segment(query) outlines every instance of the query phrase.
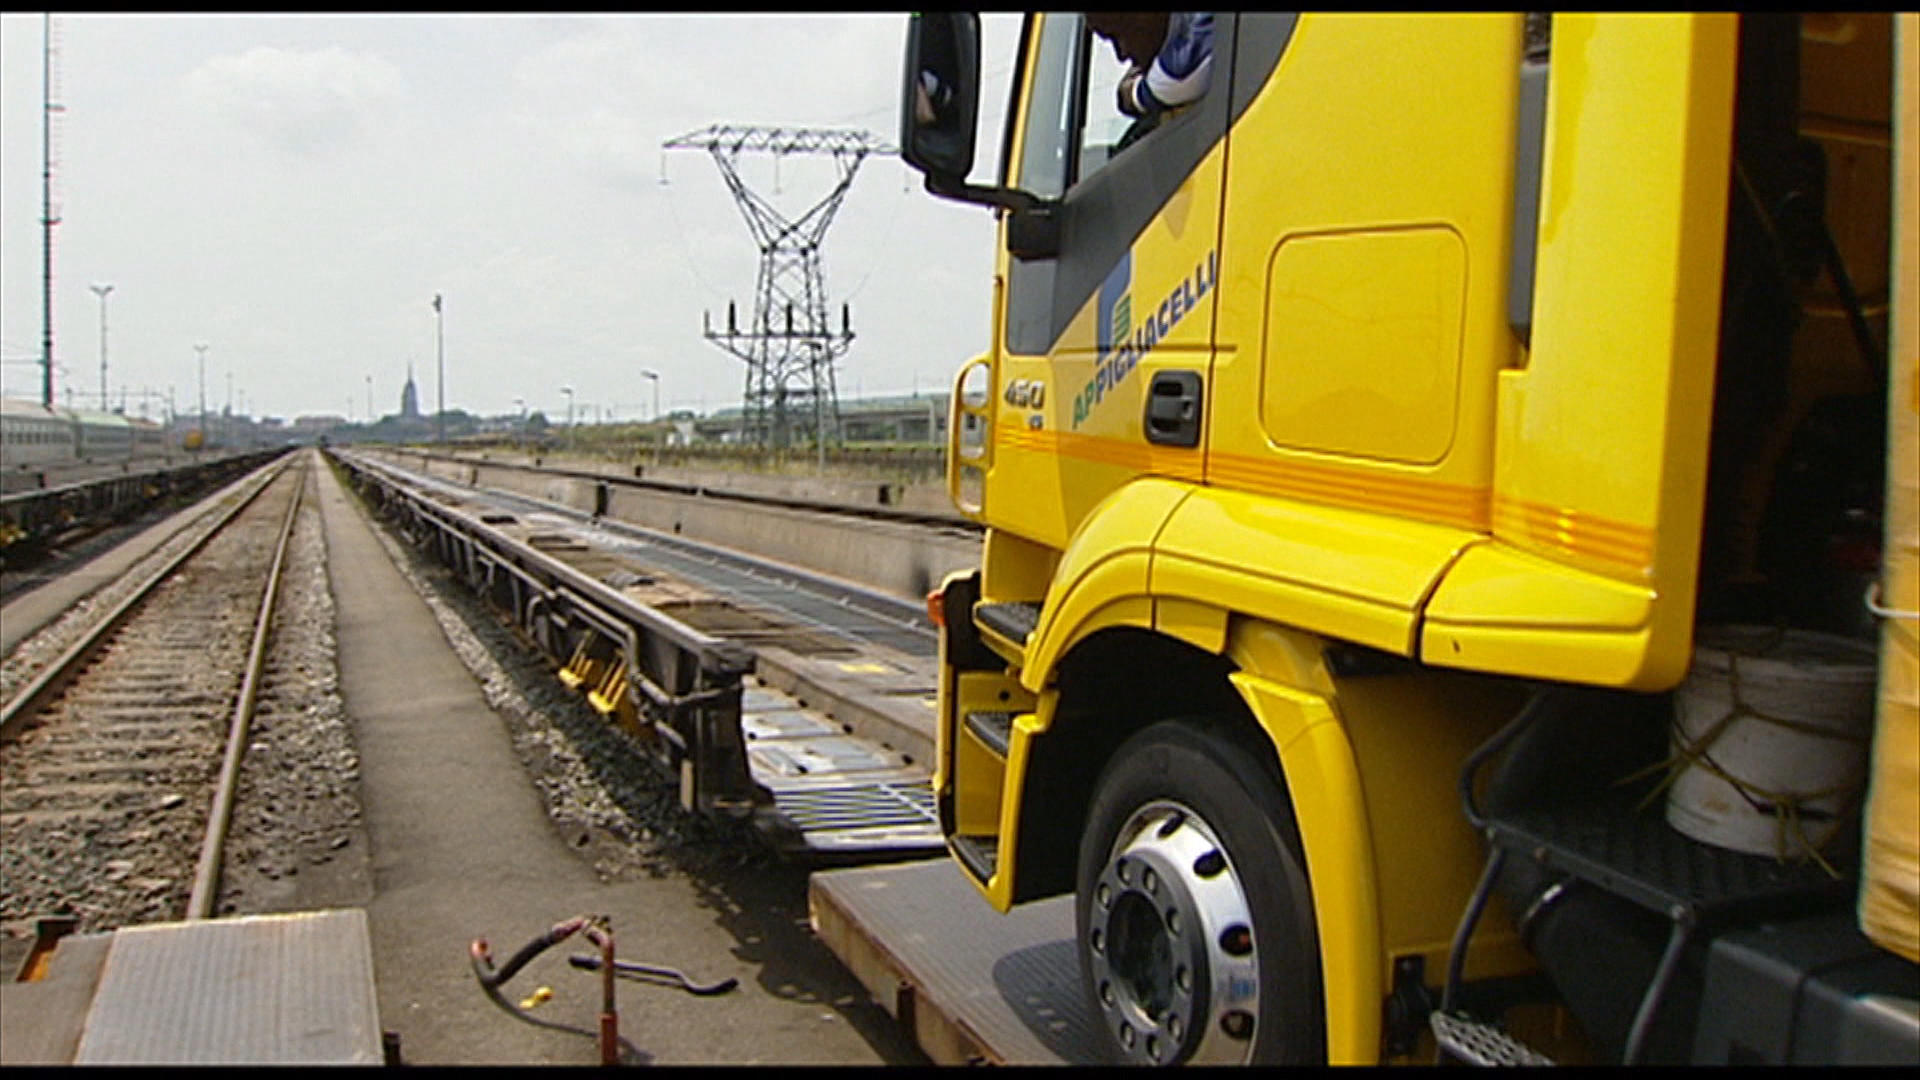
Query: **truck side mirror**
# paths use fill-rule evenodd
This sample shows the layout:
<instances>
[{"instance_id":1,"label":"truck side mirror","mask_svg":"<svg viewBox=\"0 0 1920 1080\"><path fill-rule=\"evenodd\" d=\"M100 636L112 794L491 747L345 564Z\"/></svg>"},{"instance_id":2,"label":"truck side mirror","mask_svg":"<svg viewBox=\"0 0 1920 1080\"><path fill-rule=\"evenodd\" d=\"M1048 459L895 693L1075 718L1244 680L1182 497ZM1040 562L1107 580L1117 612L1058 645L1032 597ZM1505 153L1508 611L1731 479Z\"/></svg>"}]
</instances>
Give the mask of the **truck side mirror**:
<instances>
[{"instance_id":1,"label":"truck side mirror","mask_svg":"<svg viewBox=\"0 0 1920 1080\"><path fill-rule=\"evenodd\" d=\"M976 12L930 12L910 16L903 79L900 146L903 160L932 179L956 186L964 182L973 165L979 91L980 18Z\"/></svg>"},{"instance_id":2,"label":"truck side mirror","mask_svg":"<svg viewBox=\"0 0 1920 1080\"><path fill-rule=\"evenodd\" d=\"M1010 211L1009 250L1019 258L1045 258L1057 255L1060 245L1060 227L1052 204L1024 192L995 185L973 185L965 182L973 164L980 84L979 75L980 22L976 12L931 12L910 16L903 76L900 141L902 159L925 175L925 188L937 196Z\"/></svg>"}]
</instances>

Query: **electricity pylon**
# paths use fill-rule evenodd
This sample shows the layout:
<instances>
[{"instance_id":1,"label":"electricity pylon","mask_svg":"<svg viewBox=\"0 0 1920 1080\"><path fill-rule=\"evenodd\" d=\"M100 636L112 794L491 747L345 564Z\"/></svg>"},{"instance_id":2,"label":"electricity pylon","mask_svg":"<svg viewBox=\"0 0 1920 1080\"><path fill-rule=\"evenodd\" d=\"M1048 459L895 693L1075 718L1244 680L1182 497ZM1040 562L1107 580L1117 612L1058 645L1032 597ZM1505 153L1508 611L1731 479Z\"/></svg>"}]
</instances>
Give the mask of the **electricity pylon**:
<instances>
[{"instance_id":1,"label":"electricity pylon","mask_svg":"<svg viewBox=\"0 0 1920 1080\"><path fill-rule=\"evenodd\" d=\"M821 243L863 160L873 153L893 153L895 149L865 131L715 125L665 142L663 149L705 149L713 156L760 251L754 312L744 329L730 300L725 330L714 330L709 312L703 316L703 336L747 363L741 434L742 440L783 450L793 443L796 432L809 435L823 457L826 444L841 437L833 363L852 343L850 312L843 303L839 331L831 327L820 255ZM778 158L796 154L831 154L839 177L831 190L798 217L790 218L748 187L736 167L740 155L765 152Z\"/></svg>"}]
</instances>

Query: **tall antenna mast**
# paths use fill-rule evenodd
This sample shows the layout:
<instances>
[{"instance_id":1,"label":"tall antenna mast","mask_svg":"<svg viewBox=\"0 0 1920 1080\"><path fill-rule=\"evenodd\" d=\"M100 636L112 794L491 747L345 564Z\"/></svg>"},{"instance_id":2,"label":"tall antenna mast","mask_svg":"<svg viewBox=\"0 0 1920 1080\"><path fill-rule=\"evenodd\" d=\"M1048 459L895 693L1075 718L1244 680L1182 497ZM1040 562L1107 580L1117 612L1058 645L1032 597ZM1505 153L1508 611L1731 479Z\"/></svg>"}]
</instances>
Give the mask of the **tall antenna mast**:
<instances>
[{"instance_id":1,"label":"tall antenna mast","mask_svg":"<svg viewBox=\"0 0 1920 1080\"><path fill-rule=\"evenodd\" d=\"M53 38L53 26L50 12L43 14L43 274L42 405L50 409L53 405L54 333L53 297L53 230L60 220L53 202L53 185L54 159L53 142L54 116L65 108L54 100L55 83L54 70L57 53Z\"/></svg>"},{"instance_id":2,"label":"tall antenna mast","mask_svg":"<svg viewBox=\"0 0 1920 1080\"><path fill-rule=\"evenodd\" d=\"M833 361L851 345L850 312L844 304L838 333L830 325L820 253L824 235L845 198L861 162L869 155L895 151L866 131L713 126L665 142L664 149L706 149L714 158L761 253L754 311L747 329L741 330L731 301L725 331L715 331L708 313L703 336L748 363L741 437L763 446L786 449L797 430L809 430L823 461L827 441L840 441ZM780 158L793 154L831 154L839 172L836 185L803 214L791 219L747 187L737 169L737 158L751 151L775 155L776 175Z\"/></svg>"}]
</instances>

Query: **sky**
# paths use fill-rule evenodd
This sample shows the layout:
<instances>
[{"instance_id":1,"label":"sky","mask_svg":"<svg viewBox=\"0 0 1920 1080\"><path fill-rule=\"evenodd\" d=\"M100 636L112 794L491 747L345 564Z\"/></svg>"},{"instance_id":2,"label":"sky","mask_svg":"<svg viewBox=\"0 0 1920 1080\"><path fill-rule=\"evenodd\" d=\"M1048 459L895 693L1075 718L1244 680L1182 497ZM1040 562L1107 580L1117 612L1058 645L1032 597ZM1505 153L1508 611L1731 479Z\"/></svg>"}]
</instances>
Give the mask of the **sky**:
<instances>
[{"instance_id":1,"label":"sky","mask_svg":"<svg viewBox=\"0 0 1920 1080\"><path fill-rule=\"evenodd\" d=\"M263 416L394 414L410 362L425 413L439 400L434 294L443 294L445 405L488 416L538 410L558 420L571 397L578 418L641 420L660 410L737 407L745 385L745 363L702 337L702 312L722 326L730 299L744 324L753 307L759 252L714 159L703 150L663 151L664 141L718 124L863 130L896 144L906 16L90 15L55 13L54 340L56 402L98 406L104 313L108 399L135 416L198 412L203 362L206 408ZM995 231L989 210L931 197L896 154L866 158L820 249L829 306L850 305L855 339L836 367L840 397L939 391L988 340ZM38 401L41 389L43 17L0 15L0 392ZM743 181L787 217L799 217L837 182L830 157L740 157ZM994 176L1018 16L984 17L981 127L974 176Z\"/></svg>"}]
</instances>

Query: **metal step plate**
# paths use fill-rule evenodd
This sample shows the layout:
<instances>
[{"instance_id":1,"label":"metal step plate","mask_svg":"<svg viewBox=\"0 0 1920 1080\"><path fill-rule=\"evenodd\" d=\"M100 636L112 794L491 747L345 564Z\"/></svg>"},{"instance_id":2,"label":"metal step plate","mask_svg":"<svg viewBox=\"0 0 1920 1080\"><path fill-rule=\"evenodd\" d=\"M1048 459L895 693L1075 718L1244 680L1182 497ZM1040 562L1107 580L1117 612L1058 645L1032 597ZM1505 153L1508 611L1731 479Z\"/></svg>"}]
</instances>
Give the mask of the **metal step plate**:
<instances>
[{"instance_id":1,"label":"metal step plate","mask_svg":"<svg viewBox=\"0 0 1920 1080\"><path fill-rule=\"evenodd\" d=\"M1553 1061L1493 1026L1435 1010L1429 1017L1430 1026L1443 1053L1459 1062L1476 1066L1552 1066Z\"/></svg>"},{"instance_id":2,"label":"metal step plate","mask_svg":"<svg viewBox=\"0 0 1920 1080\"><path fill-rule=\"evenodd\" d=\"M366 913L358 908L331 911L258 916L123 928L115 933L74 1060L78 1065L247 1065L380 1064L384 1061Z\"/></svg>"},{"instance_id":3,"label":"metal step plate","mask_svg":"<svg viewBox=\"0 0 1920 1080\"><path fill-rule=\"evenodd\" d=\"M763 814L761 823L782 850L844 856L892 856L904 853L940 853L944 846L926 767L900 753L853 734L822 711L803 706L797 699L772 687L748 685L742 693L742 729L753 779L773 794L774 806Z\"/></svg>"},{"instance_id":4,"label":"metal step plate","mask_svg":"<svg viewBox=\"0 0 1920 1080\"><path fill-rule=\"evenodd\" d=\"M816 934L871 992L876 1002L900 1020L936 1064L1101 1065L1099 1017L1088 1007L1081 987L1075 943L1073 898L1064 896L1022 905L1003 916L986 903L949 858L815 872L809 880L809 917Z\"/></svg>"}]
</instances>

